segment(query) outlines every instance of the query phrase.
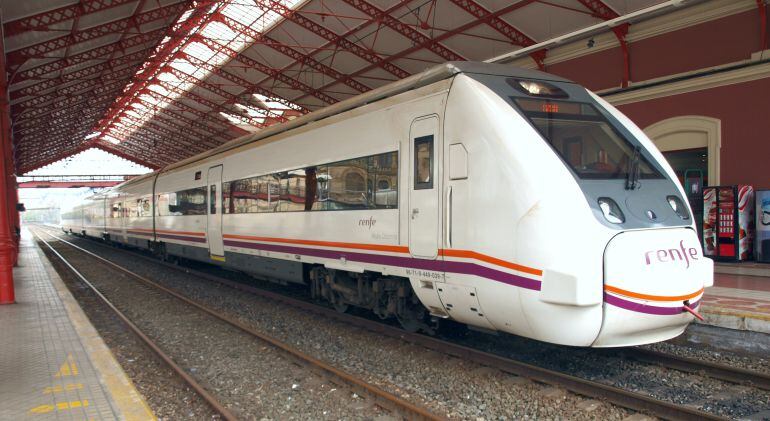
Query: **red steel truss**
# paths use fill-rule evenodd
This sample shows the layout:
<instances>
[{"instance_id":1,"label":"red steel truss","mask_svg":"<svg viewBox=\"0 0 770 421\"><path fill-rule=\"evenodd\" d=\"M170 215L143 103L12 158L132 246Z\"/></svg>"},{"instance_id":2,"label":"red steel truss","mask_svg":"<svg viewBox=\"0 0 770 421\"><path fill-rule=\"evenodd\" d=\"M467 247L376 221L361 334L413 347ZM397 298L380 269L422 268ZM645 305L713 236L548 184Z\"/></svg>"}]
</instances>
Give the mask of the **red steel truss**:
<instances>
[{"instance_id":1,"label":"red steel truss","mask_svg":"<svg viewBox=\"0 0 770 421\"><path fill-rule=\"evenodd\" d=\"M82 0L77 3L3 20L4 38L11 40L7 58L9 114L13 122L13 160L19 173L32 170L93 146L155 168L217 146L231 139L367 91L386 82L405 77L436 62L466 59L475 42L457 42L475 37L472 30L490 28L514 49L533 45L539 42L508 19L533 3L588 14L598 20L611 20L619 15L602 0L565 0L558 3L538 0L521 0L502 6L490 0L397 0L384 7L374 0L306 1L297 9L292 0ZM626 86L631 78L626 24L611 28L619 40L624 62L622 85ZM545 49L530 54L537 66L544 69ZM455 24L435 21L440 12L456 16ZM211 25L227 28L214 30L232 39L205 35Z\"/></svg>"}]
</instances>

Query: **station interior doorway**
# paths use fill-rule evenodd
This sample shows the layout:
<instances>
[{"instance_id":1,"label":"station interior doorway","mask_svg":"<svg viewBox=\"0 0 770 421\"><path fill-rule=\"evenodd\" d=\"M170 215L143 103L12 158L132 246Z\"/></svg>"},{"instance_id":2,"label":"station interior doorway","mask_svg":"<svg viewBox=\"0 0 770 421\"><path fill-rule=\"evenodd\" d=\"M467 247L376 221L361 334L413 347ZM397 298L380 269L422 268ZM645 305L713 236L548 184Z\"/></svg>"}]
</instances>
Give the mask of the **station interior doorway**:
<instances>
[{"instance_id":1,"label":"station interior doorway","mask_svg":"<svg viewBox=\"0 0 770 421\"><path fill-rule=\"evenodd\" d=\"M703 116L681 116L666 119L647 127L644 131L657 146L674 170L685 191L687 199L690 204L696 224L698 234L702 239L703 221L703 191L705 187L719 185L719 156L721 144L721 120Z\"/></svg>"},{"instance_id":2,"label":"station interior doorway","mask_svg":"<svg viewBox=\"0 0 770 421\"><path fill-rule=\"evenodd\" d=\"M701 236L703 225L703 189L709 186L708 181L708 148L696 148L663 152L664 156L674 170L680 182L684 188L695 219L698 234Z\"/></svg>"}]
</instances>

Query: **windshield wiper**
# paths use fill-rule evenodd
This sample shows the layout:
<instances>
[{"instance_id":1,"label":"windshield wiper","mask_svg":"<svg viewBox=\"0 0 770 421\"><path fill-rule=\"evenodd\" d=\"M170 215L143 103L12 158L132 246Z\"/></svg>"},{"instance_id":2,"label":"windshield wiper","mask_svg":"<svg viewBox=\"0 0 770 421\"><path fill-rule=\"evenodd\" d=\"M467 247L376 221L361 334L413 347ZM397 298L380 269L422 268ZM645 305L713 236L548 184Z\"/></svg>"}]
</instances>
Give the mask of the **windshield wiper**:
<instances>
[{"instance_id":1,"label":"windshield wiper","mask_svg":"<svg viewBox=\"0 0 770 421\"><path fill-rule=\"evenodd\" d=\"M637 186L640 173L640 147L636 145L634 152L630 161L626 181L625 190L634 190Z\"/></svg>"}]
</instances>

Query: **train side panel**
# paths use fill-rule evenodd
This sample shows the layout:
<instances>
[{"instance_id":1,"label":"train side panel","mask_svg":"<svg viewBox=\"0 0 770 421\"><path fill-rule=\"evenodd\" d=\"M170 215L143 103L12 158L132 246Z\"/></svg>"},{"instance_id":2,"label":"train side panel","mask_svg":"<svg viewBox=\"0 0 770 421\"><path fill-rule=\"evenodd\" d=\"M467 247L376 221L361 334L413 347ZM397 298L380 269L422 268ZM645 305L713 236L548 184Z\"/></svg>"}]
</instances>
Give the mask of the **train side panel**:
<instances>
[{"instance_id":1,"label":"train side panel","mask_svg":"<svg viewBox=\"0 0 770 421\"><path fill-rule=\"evenodd\" d=\"M153 225L153 192L154 176L149 176L122 185L113 190L114 195L110 209L110 239L114 241L135 247L147 249L154 238Z\"/></svg>"},{"instance_id":2,"label":"train side panel","mask_svg":"<svg viewBox=\"0 0 770 421\"><path fill-rule=\"evenodd\" d=\"M95 238L103 238L105 231L105 196L100 194L87 199L83 211L83 234Z\"/></svg>"},{"instance_id":3,"label":"train side panel","mask_svg":"<svg viewBox=\"0 0 770 421\"><path fill-rule=\"evenodd\" d=\"M207 205L206 174L209 166L219 165L221 161L207 160L194 165L159 174L155 186L154 200L155 204L155 235L158 242L162 243L166 253L190 259L219 263L211 260L208 250L207 221Z\"/></svg>"}]
</instances>

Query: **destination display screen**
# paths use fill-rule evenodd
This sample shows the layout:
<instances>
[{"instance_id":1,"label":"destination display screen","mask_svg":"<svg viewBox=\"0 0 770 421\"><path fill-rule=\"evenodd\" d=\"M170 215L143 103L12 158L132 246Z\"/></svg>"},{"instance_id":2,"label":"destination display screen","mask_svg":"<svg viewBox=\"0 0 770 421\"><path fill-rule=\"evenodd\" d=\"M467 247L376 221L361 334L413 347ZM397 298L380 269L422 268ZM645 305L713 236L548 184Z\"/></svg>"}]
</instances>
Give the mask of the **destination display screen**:
<instances>
[{"instance_id":1,"label":"destination display screen","mask_svg":"<svg viewBox=\"0 0 770 421\"><path fill-rule=\"evenodd\" d=\"M598 114L594 108L589 104L574 102L563 101L543 99L517 98L512 98L524 112L536 112L554 114L565 114L579 116L597 116Z\"/></svg>"}]
</instances>

